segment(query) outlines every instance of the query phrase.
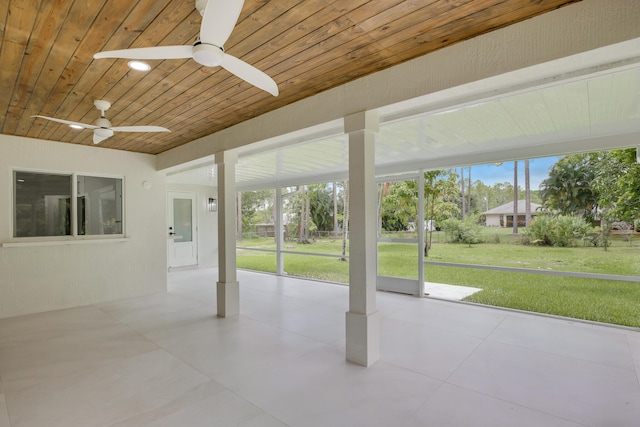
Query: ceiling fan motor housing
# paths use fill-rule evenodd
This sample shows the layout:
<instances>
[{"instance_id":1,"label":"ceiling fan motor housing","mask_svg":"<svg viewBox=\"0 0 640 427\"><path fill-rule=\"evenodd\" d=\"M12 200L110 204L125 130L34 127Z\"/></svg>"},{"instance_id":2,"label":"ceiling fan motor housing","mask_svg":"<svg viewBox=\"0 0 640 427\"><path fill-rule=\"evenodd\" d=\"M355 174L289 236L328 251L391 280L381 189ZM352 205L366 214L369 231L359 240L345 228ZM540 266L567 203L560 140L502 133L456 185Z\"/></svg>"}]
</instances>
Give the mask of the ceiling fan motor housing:
<instances>
[{"instance_id":1,"label":"ceiling fan motor housing","mask_svg":"<svg viewBox=\"0 0 640 427\"><path fill-rule=\"evenodd\" d=\"M196 62L204 66L213 67L220 66L222 62L223 54L222 49L214 45L202 43L196 44L193 48L193 57Z\"/></svg>"},{"instance_id":2,"label":"ceiling fan motor housing","mask_svg":"<svg viewBox=\"0 0 640 427\"><path fill-rule=\"evenodd\" d=\"M97 126L101 128L110 128L111 126L111 124L109 120L103 117L100 118L95 121L95 126Z\"/></svg>"}]
</instances>

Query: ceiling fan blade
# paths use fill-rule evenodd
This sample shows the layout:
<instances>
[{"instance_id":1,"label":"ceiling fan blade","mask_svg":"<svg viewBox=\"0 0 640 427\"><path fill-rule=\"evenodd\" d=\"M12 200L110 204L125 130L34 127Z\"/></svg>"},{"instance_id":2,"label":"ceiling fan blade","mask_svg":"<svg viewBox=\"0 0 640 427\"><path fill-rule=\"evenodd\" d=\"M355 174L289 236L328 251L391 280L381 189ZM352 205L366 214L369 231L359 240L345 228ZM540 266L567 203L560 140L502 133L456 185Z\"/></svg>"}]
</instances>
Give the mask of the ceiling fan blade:
<instances>
[{"instance_id":1,"label":"ceiling fan blade","mask_svg":"<svg viewBox=\"0 0 640 427\"><path fill-rule=\"evenodd\" d=\"M90 129L94 129L98 126L87 124L61 119L44 116L38 115L37 115L36 115L30 117L34 117L41 118L69 125L79 126L83 128Z\"/></svg>"},{"instance_id":2,"label":"ceiling fan blade","mask_svg":"<svg viewBox=\"0 0 640 427\"><path fill-rule=\"evenodd\" d=\"M99 52L93 55L95 59L110 58L136 59L141 60L168 59L181 59L192 58L193 54L193 46L173 45L175 46L164 46L141 48L137 48L116 50Z\"/></svg>"},{"instance_id":3,"label":"ceiling fan blade","mask_svg":"<svg viewBox=\"0 0 640 427\"><path fill-rule=\"evenodd\" d=\"M277 85L273 79L263 72L249 64L235 57L225 53L222 59L221 66L240 78L257 87L268 92L274 96L278 96L279 92Z\"/></svg>"},{"instance_id":4,"label":"ceiling fan blade","mask_svg":"<svg viewBox=\"0 0 640 427\"><path fill-rule=\"evenodd\" d=\"M117 127L111 127L110 129L117 132L170 132L170 130L166 128L159 126L121 126Z\"/></svg>"},{"instance_id":5,"label":"ceiling fan blade","mask_svg":"<svg viewBox=\"0 0 640 427\"><path fill-rule=\"evenodd\" d=\"M203 43L212 44L222 48L229 37L236 24L243 7L244 0L208 0L202 19L200 34L200 39Z\"/></svg>"}]
</instances>

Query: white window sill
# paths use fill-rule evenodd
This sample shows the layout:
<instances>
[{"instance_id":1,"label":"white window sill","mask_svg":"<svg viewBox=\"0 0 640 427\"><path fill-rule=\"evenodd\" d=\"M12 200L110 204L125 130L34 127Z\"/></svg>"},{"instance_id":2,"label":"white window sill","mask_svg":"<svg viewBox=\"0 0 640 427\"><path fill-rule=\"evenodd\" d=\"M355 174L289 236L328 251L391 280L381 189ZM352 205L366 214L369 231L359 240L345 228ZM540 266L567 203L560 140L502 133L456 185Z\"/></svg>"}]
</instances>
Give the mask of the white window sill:
<instances>
[{"instance_id":1,"label":"white window sill","mask_svg":"<svg viewBox=\"0 0 640 427\"><path fill-rule=\"evenodd\" d=\"M71 245L94 244L119 243L127 242L132 239L129 237L122 237L120 238L112 238L90 239L80 239L58 240L36 241L9 242L1 243L0 246L4 248L19 247L33 247L50 246Z\"/></svg>"}]
</instances>

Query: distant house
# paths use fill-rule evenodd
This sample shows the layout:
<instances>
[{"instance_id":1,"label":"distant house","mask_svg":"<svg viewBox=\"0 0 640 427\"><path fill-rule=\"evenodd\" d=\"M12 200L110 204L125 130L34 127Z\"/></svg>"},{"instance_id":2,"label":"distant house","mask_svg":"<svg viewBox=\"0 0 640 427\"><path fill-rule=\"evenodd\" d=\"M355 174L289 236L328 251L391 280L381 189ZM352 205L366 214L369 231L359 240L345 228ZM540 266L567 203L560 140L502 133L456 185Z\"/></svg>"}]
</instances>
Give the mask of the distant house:
<instances>
[{"instance_id":1,"label":"distant house","mask_svg":"<svg viewBox=\"0 0 640 427\"><path fill-rule=\"evenodd\" d=\"M514 202L512 201L484 212L486 219L485 226L504 227L513 227ZM525 200L518 200L518 225L525 226L525 217L526 205ZM541 205L532 202L530 203L531 209L531 215L533 219L538 214L537 210Z\"/></svg>"}]
</instances>

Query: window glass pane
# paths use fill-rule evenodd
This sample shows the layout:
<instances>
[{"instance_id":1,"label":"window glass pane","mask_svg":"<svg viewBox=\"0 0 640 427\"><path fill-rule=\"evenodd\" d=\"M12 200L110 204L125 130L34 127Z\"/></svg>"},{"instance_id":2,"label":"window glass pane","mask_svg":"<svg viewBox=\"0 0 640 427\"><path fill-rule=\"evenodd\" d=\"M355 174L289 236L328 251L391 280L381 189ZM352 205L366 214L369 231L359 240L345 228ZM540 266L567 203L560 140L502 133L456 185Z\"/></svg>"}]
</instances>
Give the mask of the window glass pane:
<instances>
[{"instance_id":1,"label":"window glass pane","mask_svg":"<svg viewBox=\"0 0 640 427\"><path fill-rule=\"evenodd\" d=\"M175 233L176 233L174 241L175 243L186 242L192 242L192 199L180 199L176 198L173 202L174 225Z\"/></svg>"},{"instance_id":2,"label":"window glass pane","mask_svg":"<svg viewBox=\"0 0 640 427\"><path fill-rule=\"evenodd\" d=\"M21 172L15 171L14 228L14 237L64 236L71 234L71 217L70 212L71 190L71 176L39 173Z\"/></svg>"},{"instance_id":3,"label":"window glass pane","mask_svg":"<svg viewBox=\"0 0 640 427\"><path fill-rule=\"evenodd\" d=\"M86 176L77 176L77 201L78 223L78 235L99 235L122 234L122 179Z\"/></svg>"}]
</instances>

